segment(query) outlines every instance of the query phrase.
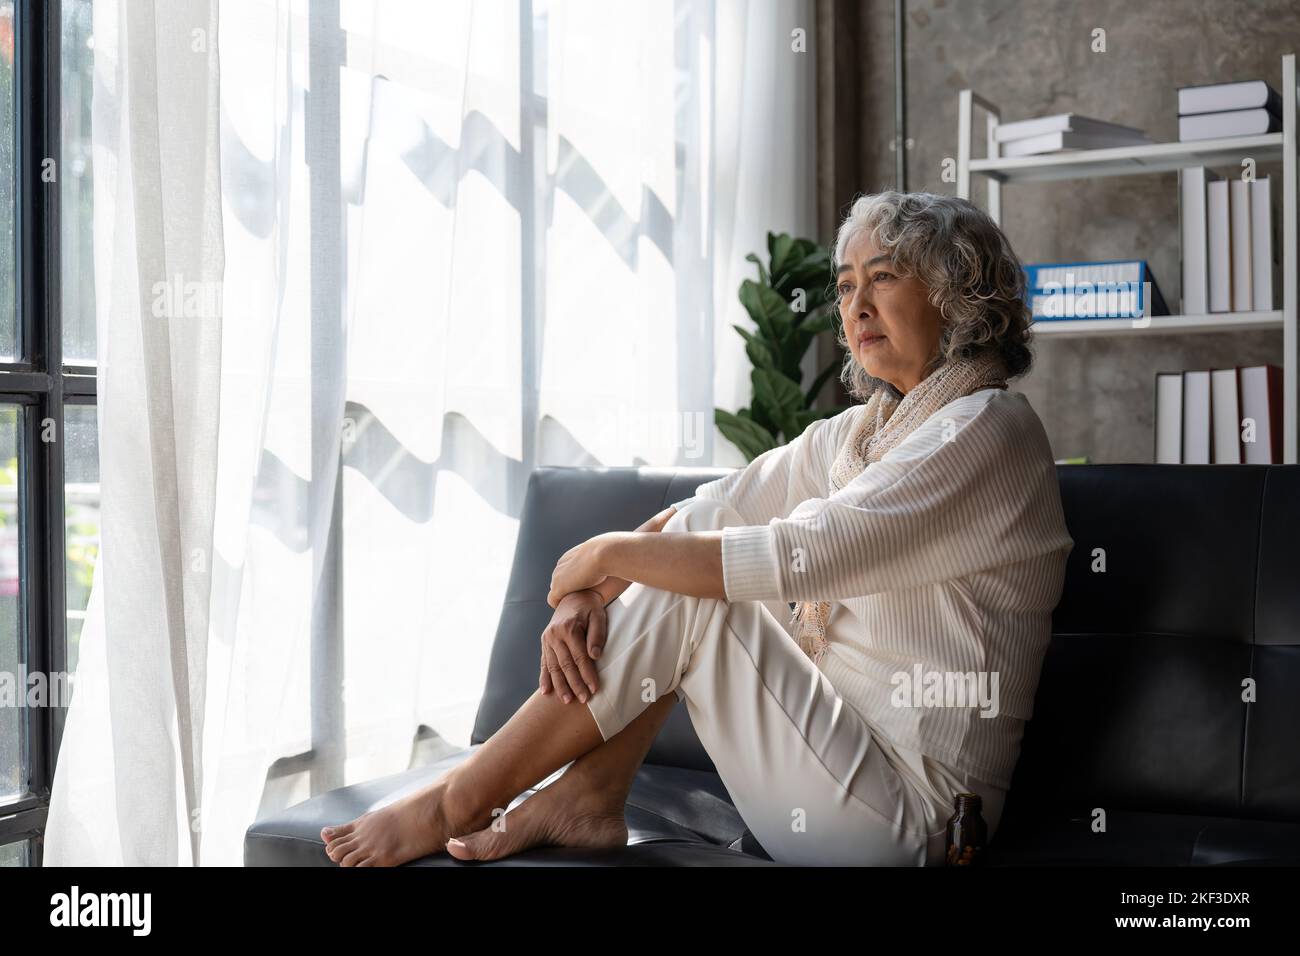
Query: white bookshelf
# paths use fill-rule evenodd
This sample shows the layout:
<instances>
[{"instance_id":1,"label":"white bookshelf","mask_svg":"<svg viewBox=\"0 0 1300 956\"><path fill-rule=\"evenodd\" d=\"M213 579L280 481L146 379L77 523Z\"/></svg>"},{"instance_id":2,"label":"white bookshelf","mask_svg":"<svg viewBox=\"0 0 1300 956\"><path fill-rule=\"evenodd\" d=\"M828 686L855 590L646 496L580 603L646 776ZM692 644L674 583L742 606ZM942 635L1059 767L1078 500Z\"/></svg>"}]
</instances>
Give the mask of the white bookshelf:
<instances>
[{"instance_id":1,"label":"white bookshelf","mask_svg":"<svg viewBox=\"0 0 1300 956\"><path fill-rule=\"evenodd\" d=\"M1297 335L1297 130L1298 122L1295 54L1282 56L1282 131L1265 135L1092 150L1081 150L1013 158L1000 157L994 131L1001 120L1001 109L967 88L959 93L959 137L957 163L957 196L970 200L971 174L987 178L987 212L1001 225L1002 186L1012 184L1168 172L1196 166L1225 167L1239 174L1243 158L1282 163L1282 308L1278 311L1155 316L1148 319L1056 320L1033 322L1033 335L1054 338L1136 335L1161 335L1268 329L1283 330L1283 462L1296 464L1300 432L1300 339ZM974 110L977 105L986 113L986 158L971 158Z\"/></svg>"},{"instance_id":2,"label":"white bookshelf","mask_svg":"<svg viewBox=\"0 0 1300 956\"><path fill-rule=\"evenodd\" d=\"M1191 332L1219 332L1229 328L1236 330L1283 329L1283 311L1259 312L1220 313L1192 315L1152 316L1143 321L1125 318L1070 320L1065 319L1039 320L1031 323L1034 336L1070 338L1124 334L1146 335Z\"/></svg>"}]
</instances>

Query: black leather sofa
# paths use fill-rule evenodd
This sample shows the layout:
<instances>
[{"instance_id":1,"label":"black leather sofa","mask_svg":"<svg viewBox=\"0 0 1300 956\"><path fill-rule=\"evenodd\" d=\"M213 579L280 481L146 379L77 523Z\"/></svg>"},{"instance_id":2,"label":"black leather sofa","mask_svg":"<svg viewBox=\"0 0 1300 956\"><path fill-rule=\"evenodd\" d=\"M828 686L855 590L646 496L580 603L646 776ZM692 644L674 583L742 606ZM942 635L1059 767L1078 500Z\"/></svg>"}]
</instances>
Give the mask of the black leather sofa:
<instances>
[{"instance_id":1,"label":"black leather sofa","mask_svg":"<svg viewBox=\"0 0 1300 956\"><path fill-rule=\"evenodd\" d=\"M1007 805L988 857L992 865L1223 865L1300 863L1300 556L1300 466L1132 465L1058 466L1067 524L1074 540L1064 593L1052 620L1054 633ZM545 600L551 570L561 552L596 532L631 528L723 471L715 469L541 469L531 476L514 563L470 748L431 765L326 793L255 822L245 834L245 865L331 865L318 834L323 825L350 819L401 791L419 787L462 760L493 733L537 686L538 637L551 615ZM492 864L462 863L442 853L413 862L421 866L674 865L774 865L748 832L694 732L684 706L678 706L653 746L627 801L628 847L599 851L542 847Z\"/></svg>"}]
</instances>

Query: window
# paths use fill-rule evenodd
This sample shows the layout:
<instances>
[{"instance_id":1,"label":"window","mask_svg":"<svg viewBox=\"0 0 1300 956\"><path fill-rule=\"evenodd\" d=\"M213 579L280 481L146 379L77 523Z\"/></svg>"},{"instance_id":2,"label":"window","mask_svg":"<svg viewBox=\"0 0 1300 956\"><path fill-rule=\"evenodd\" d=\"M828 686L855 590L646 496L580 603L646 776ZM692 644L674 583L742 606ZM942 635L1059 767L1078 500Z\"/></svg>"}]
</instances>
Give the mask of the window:
<instances>
[{"instance_id":1,"label":"window","mask_svg":"<svg viewBox=\"0 0 1300 956\"><path fill-rule=\"evenodd\" d=\"M88 149L91 72L90 0L0 2L0 866L39 865L51 784L83 618L98 551L98 462L95 400L93 266L91 259L91 169Z\"/></svg>"}]
</instances>

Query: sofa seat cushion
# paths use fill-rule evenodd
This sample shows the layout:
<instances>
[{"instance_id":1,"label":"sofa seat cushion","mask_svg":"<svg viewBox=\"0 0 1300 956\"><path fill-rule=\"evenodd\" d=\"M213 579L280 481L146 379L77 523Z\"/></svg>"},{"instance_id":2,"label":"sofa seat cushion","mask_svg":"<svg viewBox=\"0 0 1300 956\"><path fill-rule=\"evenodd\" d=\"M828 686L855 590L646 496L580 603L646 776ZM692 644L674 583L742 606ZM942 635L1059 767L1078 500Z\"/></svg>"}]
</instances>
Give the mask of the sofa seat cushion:
<instances>
[{"instance_id":1,"label":"sofa seat cushion","mask_svg":"<svg viewBox=\"0 0 1300 956\"><path fill-rule=\"evenodd\" d=\"M718 776L711 772L647 764L639 769L624 811L629 833L628 846L603 850L555 847L536 848L490 864L520 866L772 865L753 841ZM481 745L475 745L426 766L324 793L261 819L248 830L245 842L245 864L252 866L334 866L325 853L319 830L324 826L346 822L375 807L385 805L430 783L466 759ZM414 866L489 865L458 861L443 852L410 862ZM530 788L509 805L516 806L538 792Z\"/></svg>"},{"instance_id":2,"label":"sofa seat cushion","mask_svg":"<svg viewBox=\"0 0 1300 956\"><path fill-rule=\"evenodd\" d=\"M1107 812L1105 833L1094 833L1091 828L1091 816L1081 814L1009 819L998 830L990 850L990 865L1086 865L1113 866L1300 865L1300 824L1250 819L1114 810Z\"/></svg>"}]
</instances>

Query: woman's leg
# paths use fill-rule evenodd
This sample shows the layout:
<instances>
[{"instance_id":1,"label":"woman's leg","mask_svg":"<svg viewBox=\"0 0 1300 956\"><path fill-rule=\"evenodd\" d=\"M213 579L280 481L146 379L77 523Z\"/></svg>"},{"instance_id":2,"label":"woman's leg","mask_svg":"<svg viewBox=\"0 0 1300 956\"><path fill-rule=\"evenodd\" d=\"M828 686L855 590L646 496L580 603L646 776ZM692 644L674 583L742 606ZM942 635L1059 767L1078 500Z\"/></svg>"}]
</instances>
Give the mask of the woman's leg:
<instances>
[{"instance_id":1,"label":"woman's leg","mask_svg":"<svg viewBox=\"0 0 1300 956\"><path fill-rule=\"evenodd\" d=\"M623 811L637 771L678 699L669 693L654 702L620 732L573 762L559 778L541 789L486 828L458 836L447 845L449 854L463 860L496 860L536 846L614 847L626 845L629 836Z\"/></svg>"},{"instance_id":2,"label":"woman's leg","mask_svg":"<svg viewBox=\"0 0 1300 956\"><path fill-rule=\"evenodd\" d=\"M340 826L322 828L329 858L340 865L395 865L445 849L449 839L479 831L493 823L515 797L572 761L576 761L560 780L564 780L583 757L613 745L613 749L590 762L575 779L615 780L618 786L630 787L631 779L676 699L671 693L624 729L632 732L604 739L588 707L575 702L566 705L554 694L545 694L536 690L514 715L467 760L424 788ZM588 812L599 812L595 806L585 806ZM470 859L472 853L457 854Z\"/></svg>"},{"instance_id":3,"label":"woman's leg","mask_svg":"<svg viewBox=\"0 0 1300 956\"><path fill-rule=\"evenodd\" d=\"M926 820L919 795L898 775L862 720L837 696L827 679L796 646L770 609L756 602L735 603L679 595L634 584L609 607L609 642L596 662L602 685L585 707L574 707L537 691L470 759L422 791L340 827L323 829L331 859L346 865L396 864L443 848L449 838L482 829L521 792L624 730L671 691L686 701L695 728L747 823L774 859L791 862L925 863ZM664 530L703 530L741 522L740 516L716 502L701 501L676 513Z\"/></svg>"}]
</instances>

